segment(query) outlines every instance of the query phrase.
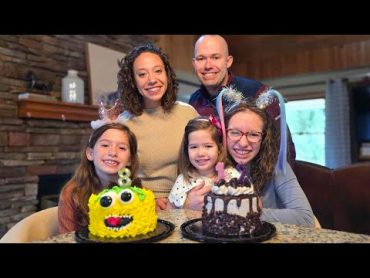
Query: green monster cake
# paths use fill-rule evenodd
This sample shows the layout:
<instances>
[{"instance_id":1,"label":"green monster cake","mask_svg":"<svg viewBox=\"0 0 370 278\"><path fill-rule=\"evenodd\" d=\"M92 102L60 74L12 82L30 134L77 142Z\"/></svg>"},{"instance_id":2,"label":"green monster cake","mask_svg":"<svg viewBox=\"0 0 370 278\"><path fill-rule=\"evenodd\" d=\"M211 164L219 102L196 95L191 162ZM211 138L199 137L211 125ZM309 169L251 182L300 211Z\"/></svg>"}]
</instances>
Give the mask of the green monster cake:
<instances>
[{"instance_id":1,"label":"green monster cake","mask_svg":"<svg viewBox=\"0 0 370 278\"><path fill-rule=\"evenodd\" d=\"M89 218L90 222L88 227L90 234L104 238L122 238L135 237L139 235L144 235L155 230L157 225L157 218L154 193L150 190L141 188L131 184L130 173L129 169L125 168L119 171L119 177L118 184L109 189L105 189L98 194L92 194L89 199L88 205L89 209Z\"/></svg>"}]
</instances>

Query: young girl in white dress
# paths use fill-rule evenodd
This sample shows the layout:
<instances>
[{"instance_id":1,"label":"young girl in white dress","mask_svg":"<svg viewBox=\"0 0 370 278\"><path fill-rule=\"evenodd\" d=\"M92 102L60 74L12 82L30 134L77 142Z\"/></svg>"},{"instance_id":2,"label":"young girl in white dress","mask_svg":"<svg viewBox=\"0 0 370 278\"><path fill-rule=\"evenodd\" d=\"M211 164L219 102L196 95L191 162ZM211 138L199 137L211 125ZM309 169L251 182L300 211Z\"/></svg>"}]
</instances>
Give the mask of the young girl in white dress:
<instances>
[{"instance_id":1,"label":"young girl in white dress","mask_svg":"<svg viewBox=\"0 0 370 278\"><path fill-rule=\"evenodd\" d=\"M209 117L198 117L189 121L185 129L184 135L182 140L179 157L178 168L179 175L176 180L169 195L169 202L167 208L180 208L201 209L203 205L204 195L211 190L211 188L218 179L223 178L227 181L234 177L239 177L239 172L228 164L226 160L226 153L222 143L222 135L221 126L218 120L212 115ZM196 201L192 200L192 203L187 202L187 195L191 194L190 190L202 190L202 193Z\"/></svg>"}]
</instances>

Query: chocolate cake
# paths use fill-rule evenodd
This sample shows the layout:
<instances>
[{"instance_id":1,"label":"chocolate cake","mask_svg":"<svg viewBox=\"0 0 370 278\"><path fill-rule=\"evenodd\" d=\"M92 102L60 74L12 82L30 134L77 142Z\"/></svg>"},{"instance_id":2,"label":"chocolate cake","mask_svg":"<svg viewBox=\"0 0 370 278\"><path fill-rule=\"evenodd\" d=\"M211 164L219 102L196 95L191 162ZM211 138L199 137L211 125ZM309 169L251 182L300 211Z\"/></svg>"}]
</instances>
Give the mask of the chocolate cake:
<instances>
[{"instance_id":1,"label":"chocolate cake","mask_svg":"<svg viewBox=\"0 0 370 278\"><path fill-rule=\"evenodd\" d=\"M215 183L210 192L205 196L202 214L202 228L204 234L215 236L250 236L257 235L263 226L260 220L261 209L258 204L258 194L254 189L253 185L249 182L248 178L234 178L227 182L223 179L222 179Z\"/></svg>"}]
</instances>

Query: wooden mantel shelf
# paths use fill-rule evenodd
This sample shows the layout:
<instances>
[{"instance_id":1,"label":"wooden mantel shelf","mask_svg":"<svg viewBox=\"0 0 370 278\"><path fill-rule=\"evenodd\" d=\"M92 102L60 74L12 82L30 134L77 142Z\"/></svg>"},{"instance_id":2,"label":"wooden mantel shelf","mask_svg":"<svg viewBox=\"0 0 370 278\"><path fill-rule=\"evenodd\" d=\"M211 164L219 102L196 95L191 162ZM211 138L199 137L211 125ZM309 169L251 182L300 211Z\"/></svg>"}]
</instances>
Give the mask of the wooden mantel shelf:
<instances>
[{"instance_id":1,"label":"wooden mantel shelf","mask_svg":"<svg viewBox=\"0 0 370 278\"><path fill-rule=\"evenodd\" d=\"M22 99L18 101L18 116L22 118L48 119L52 119L66 121L72 121L87 122L98 119L98 106L80 104L60 102L58 101L32 100L28 99Z\"/></svg>"}]
</instances>

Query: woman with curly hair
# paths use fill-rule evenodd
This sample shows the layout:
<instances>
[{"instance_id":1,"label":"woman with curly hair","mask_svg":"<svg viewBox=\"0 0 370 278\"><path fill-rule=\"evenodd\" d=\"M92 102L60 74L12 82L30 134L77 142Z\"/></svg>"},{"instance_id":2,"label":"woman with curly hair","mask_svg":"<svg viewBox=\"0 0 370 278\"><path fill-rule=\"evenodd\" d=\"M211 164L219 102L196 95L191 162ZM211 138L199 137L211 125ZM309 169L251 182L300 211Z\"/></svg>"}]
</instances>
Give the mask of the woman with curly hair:
<instances>
[{"instance_id":1,"label":"woman with curly hair","mask_svg":"<svg viewBox=\"0 0 370 278\"><path fill-rule=\"evenodd\" d=\"M119 116L120 120L128 120L124 123L135 133L138 141L138 152L140 163L139 175L143 182L143 186L152 190L156 197L157 209L165 209L167 204L167 198L177 176L177 160L184 129L189 120L199 115L192 106L177 100L178 85L175 73L170 64L167 55L151 43L136 47L119 62L120 69L118 75L118 91L121 97L124 112Z\"/></svg>"}]
</instances>

